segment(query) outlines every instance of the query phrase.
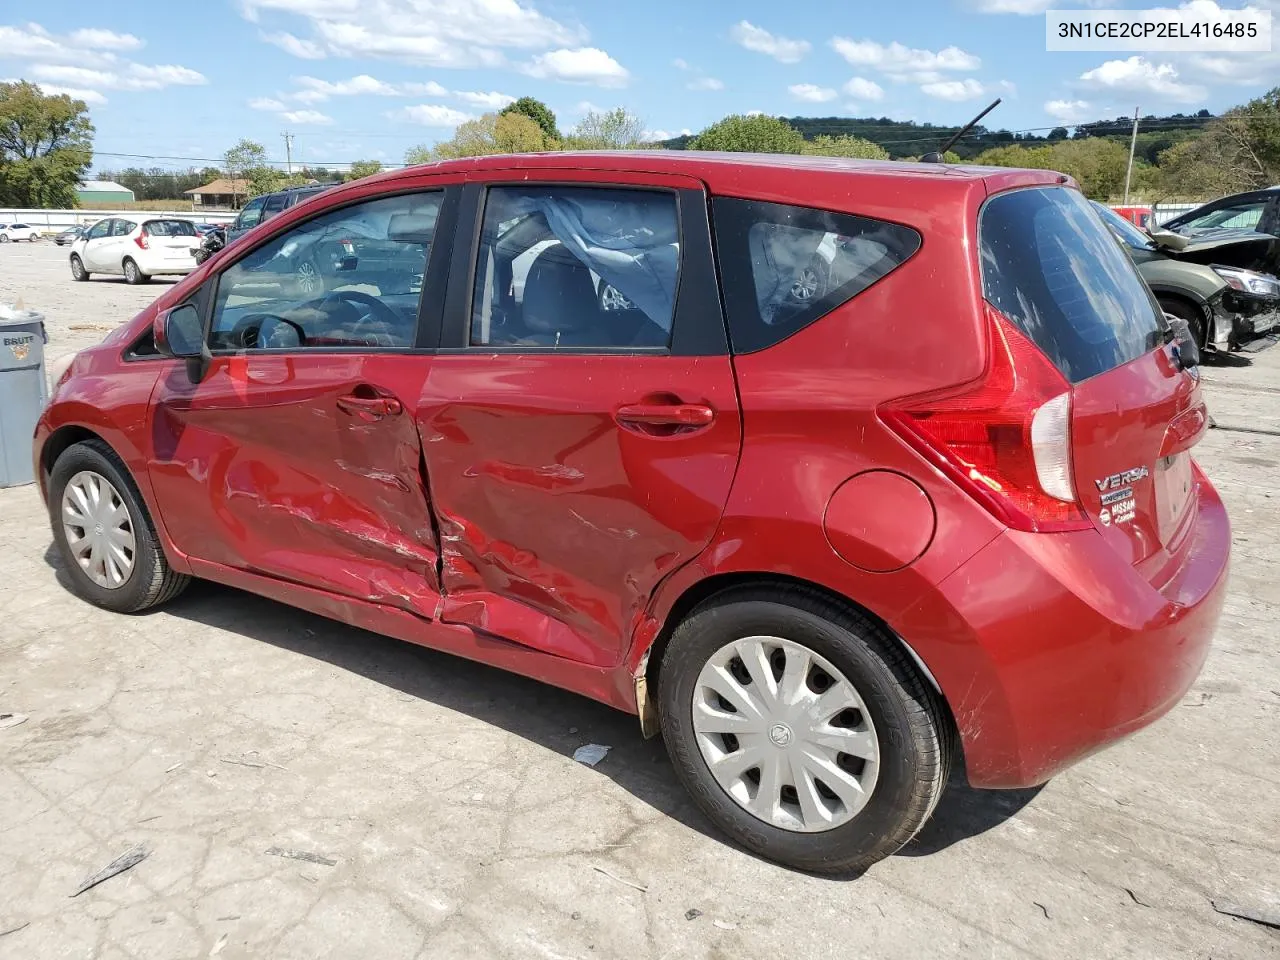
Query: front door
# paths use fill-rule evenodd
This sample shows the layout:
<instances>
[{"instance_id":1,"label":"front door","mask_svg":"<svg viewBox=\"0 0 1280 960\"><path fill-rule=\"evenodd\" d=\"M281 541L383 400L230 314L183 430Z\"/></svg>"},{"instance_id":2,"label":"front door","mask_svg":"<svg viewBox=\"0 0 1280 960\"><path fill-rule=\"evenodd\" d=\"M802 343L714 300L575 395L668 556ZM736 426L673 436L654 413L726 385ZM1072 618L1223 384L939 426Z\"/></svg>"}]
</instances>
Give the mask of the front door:
<instances>
[{"instance_id":1,"label":"front door","mask_svg":"<svg viewBox=\"0 0 1280 960\"><path fill-rule=\"evenodd\" d=\"M86 234L86 240L81 252L82 261L87 271L94 272L103 272L105 268L107 249L112 241L112 235L116 221L112 218L108 218L93 225Z\"/></svg>"},{"instance_id":2,"label":"front door","mask_svg":"<svg viewBox=\"0 0 1280 960\"><path fill-rule=\"evenodd\" d=\"M574 660L604 667L618 663L656 584L702 551L719 524L739 455L742 429L715 277L702 184L687 178L607 174L608 182L586 183L583 172L538 170L539 186L474 180L466 187L459 222L483 224L478 246L461 237L455 248L441 350L432 363L421 404L424 448L442 544L443 618Z\"/></svg>"},{"instance_id":3,"label":"front door","mask_svg":"<svg viewBox=\"0 0 1280 960\"><path fill-rule=\"evenodd\" d=\"M434 231L445 206L446 191L428 178L418 178L416 191L368 199L319 213L239 255L210 280L207 337L213 360L205 377L193 385L182 363L160 377L153 400L151 481L164 523L178 550L200 561L241 569L434 616L438 602L437 553L414 410L431 363L431 353L419 349L421 328L438 319L438 300L423 292ZM327 293L298 292L291 262L304 249L325 275ZM447 270L446 244L434 268Z\"/></svg>"}]
</instances>

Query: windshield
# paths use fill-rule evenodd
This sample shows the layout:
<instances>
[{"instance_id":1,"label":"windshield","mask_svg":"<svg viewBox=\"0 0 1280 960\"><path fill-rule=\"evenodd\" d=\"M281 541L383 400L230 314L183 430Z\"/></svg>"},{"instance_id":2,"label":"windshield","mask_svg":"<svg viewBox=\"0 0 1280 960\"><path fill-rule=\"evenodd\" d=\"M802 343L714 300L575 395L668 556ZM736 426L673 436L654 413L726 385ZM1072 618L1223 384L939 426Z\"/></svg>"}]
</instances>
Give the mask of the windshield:
<instances>
[{"instance_id":1,"label":"windshield","mask_svg":"<svg viewBox=\"0 0 1280 960\"><path fill-rule=\"evenodd\" d=\"M1093 202L1094 207L1106 223L1122 242L1133 249L1148 250L1155 249L1154 241L1130 222L1115 212L1112 208L1097 202Z\"/></svg>"},{"instance_id":2,"label":"windshield","mask_svg":"<svg viewBox=\"0 0 1280 960\"><path fill-rule=\"evenodd\" d=\"M1072 383L1077 383L1130 361L1156 347L1163 339L1164 323L1157 304L1126 255L1080 193L1072 188L1053 187L1015 190L995 196L985 204L978 223L984 295L989 302L1028 336Z\"/></svg>"},{"instance_id":3,"label":"windshield","mask_svg":"<svg viewBox=\"0 0 1280 960\"><path fill-rule=\"evenodd\" d=\"M145 233L150 236L191 237L196 236L195 226L191 222L182 220L154 220L145 223Z\"/></svg>"}]
</instances>

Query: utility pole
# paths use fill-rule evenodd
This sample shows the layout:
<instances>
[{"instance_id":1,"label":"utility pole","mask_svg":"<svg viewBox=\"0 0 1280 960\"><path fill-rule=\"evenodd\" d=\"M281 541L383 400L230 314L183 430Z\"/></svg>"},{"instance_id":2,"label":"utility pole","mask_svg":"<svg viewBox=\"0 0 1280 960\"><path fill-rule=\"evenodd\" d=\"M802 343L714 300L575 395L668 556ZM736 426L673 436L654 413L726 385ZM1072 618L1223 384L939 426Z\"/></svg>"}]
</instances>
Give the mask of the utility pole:
<instances>
[{"instance_id":1,"label":"utility pole","mask_svg":"<svg viewBox=\"0 0 1280 960\"><path fill-rule=\"evenodd\" d=\"M1123 203L1127 206L1129 199L1130 185L1136 145L1136 138L1138 130L1139 111L1140 107L1135 107L1130 149L1126 174Z\"/></svg>"},{"instance_id":2,"label":"utility pole","mask_svg":"<svg viewBox=\"0 0 1280 960\"><path fill-rule=\"evenodd\" d=\"M290 132L286 131L281 134L284 139L286 148L287 166L287 172L290 177L292 174L292 162L291 158L292 148L292 143L295 136Z\"/></svg>"}]
</instances>

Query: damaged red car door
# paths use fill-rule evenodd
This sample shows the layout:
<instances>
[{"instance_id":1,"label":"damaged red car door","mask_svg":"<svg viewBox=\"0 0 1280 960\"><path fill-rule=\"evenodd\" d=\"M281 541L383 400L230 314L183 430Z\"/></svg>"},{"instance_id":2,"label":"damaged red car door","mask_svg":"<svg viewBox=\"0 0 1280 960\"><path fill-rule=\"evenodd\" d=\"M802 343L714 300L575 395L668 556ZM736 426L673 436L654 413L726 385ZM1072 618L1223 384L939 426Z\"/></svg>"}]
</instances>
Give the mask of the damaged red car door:
<instances>
[{"instance_id":1,"label":"damaged red car door","mask_svg":"<svg viewBox=\"0 0 1280 960\"><path fill-rule=\"evenodd\" d=\"M507 174L474 175L464 192L458 221L479 224L478 245L459 238L451 271L441 347L432 364L421 405L427 467L441 534L444 601L440 617L572 660L599 666L617 665L656 585L703 550L720 521L740 451L741 423L713 266L705 197L701 182L687 177L610 173L540 170L534 185Z\"/></svg>"},{"instance_id":2,"label":"damaged red car door","mask_svg":"<svg viewBox=\"0 0 1280 960\"><path fill-rule=\"evenodd\" d=\"M455 195L427 180L412 191L366 198L298 221L261 243L251 243L200 289L210 361L196 383L179 363L159 378L153 397L151 484L173 545L196 561L246 570L434 617L439 602L438 555L414 410L433 358L418 345L438 339L439 298L431 295L433 276L447 269L449 243L428 265L434 235L451 221Z\"/></svg>"}]
</instances>

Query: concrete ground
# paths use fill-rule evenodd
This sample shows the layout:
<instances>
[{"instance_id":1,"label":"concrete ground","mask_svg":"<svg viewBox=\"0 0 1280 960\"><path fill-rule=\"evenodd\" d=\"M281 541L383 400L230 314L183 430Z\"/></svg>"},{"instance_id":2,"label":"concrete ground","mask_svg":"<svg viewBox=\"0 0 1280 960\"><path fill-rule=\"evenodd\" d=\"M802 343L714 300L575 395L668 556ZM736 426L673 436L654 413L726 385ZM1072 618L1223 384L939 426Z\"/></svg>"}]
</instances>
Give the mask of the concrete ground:
<instances>
[{"instance_id":1,"label":"concrete ground","mask_svg":"<svg viewBox=\"0 0 1280 960\"><path fill-rule=\"evenodd\" d=\"M917 841L856 880L817 879L764 863L723 841L684 796L659 741L641 741L635 721L590 701L465 661L379 637L229 589L199 584L163 610L131 619L100 611L72 597L56 565L45 513L33 486L0 491L0 711L30 718L0 731L0 957L191 958L645 958L1261 958L1280 955L1280 931L1214 911L1226 902L1280 915L1280 583L1280 349L1203 372L1218 425L1196 452L1226 499L1237 531L1231 593L1208 665L1185 701L1161 722L1061 775L1039 791L985 794L955 784ZM73 284L62 253L48 245L0 249L0 300L20 298L48 315L51 357L91 343L162 290L109 280ZM79 882L141 842L152 852L141 864L72 899ZM613 746L594 770L571 760L573 749L590 742Z\"/></svg>"}]
</instances>

